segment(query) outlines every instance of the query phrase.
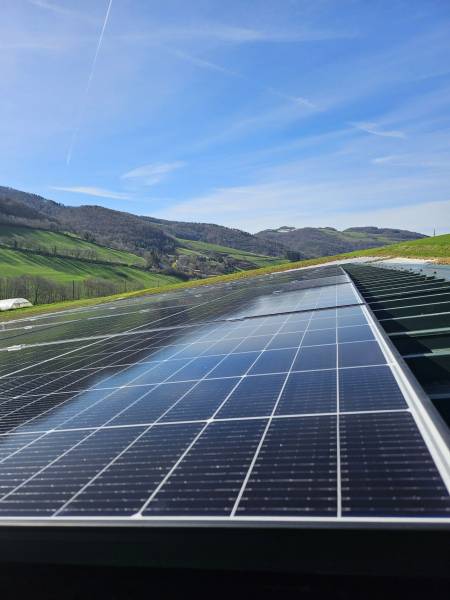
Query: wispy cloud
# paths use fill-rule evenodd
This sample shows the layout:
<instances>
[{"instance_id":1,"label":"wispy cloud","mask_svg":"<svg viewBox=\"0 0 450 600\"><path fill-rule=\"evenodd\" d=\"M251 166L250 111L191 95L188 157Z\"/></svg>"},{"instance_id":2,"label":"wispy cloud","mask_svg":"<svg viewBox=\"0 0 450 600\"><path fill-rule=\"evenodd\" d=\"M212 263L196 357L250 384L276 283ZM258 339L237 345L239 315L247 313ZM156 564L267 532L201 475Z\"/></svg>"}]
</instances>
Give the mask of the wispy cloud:
<instances>
[{"instance_id":1,"label":"wispy cloud","mask_svg":"<svg viewBox=\"0 0 450 600\"><path fill-rule=\"evenodd\" d=\"M55 4L46 0L29 0L30 4L34 5L36 7L61 15L68 16L72 16L77 13L58 4Z\"/></svg>"},{"instance_id":2,"label":"wispy cloud","mask_svg":"<svg viewBox=\"0 0 450 600\"><path fill-rule=\"evenodd\" d=\"M169 41L174 42L207 41L220 42L230 44L261 43L295 43L345 39L350 39L356 37L355 31L324 29L315 29L311 27L300 30L283 29L283 30L260 29L230 25L223 23L210 21L201 23L193 27L186 26L178 27L159 28L141 33L127 34L123 36L126 40L141 42L147 42L151 43Z\"/></svg>"},{"instance_id":3,"label":"wispy cloud","mask_svg":"<svg viewBox=\"0 0 450 600\"><path fill-rule=\"evenodd\" d=\"M85 12L75 10L54 2L50 2L46 0L27 0L30 4L37 8L47 12L52 13L56 16L68 17L72 19L75 18L94 24L98 22L98 20Z\"/></svg>"},{"instance_id":4,"label":"wispy cloud","mask_svg":"<svg viewBox=\"0 0 450 600\"><path fill-rule=\"evenodd\" d=\"M118 192L109 190L102 188L90 186L77 186L69 187L55 186L51 186L51 189L58 191L66 192L71 193L81 194L94 197L107 198L121 200L130 200L134 198L126 193Z\"/></svg>"},{"instance_id":5,"label":"wispy cloud","mask_svg":"<svg viewBox=\"0 0 450 600\"><path fill-rule=\"evenodd\" d=\"M450 168L450 156L447 152L440 155L424 155L411 154L391 155L380 156L372 159L371 163L377 165L384 165L396 167L415 168Z\"/></svg>"},{"instance_id":6,"label":"wispy cloud","mask_svg":"<svg viewBox=\"0 0 450 600\"><path fill-rule=\"evenodd\" d=\"M232 70L210 61L183 51L177 48L169 47L165 45L160 44L157 46L164 50L176 58L200 68L208 70L215 71L228 75L235 77L240 77L240 74Z\"/></svg>"},{"instance_id":7,"label":"wispy cloud","mask_svg":"<svg viewBox=\"0 0 450 600\"><path fill-rule=\"evenodd\" d=\"M403 139L407 137L404 132L397 130L384 130L379 127L379 125L373 122L356 122L351 124L358 129L365 132L376 136L392 138L399 138Z\"/></svg>"},{"instance_id":8,"label":"wispy cloud","mask_svg":"<svg viewBox=\"0 0 450 600\"><path fill-rule=\"evenodd\" d=\"M150 186L158 183L165 178L168 174L185 166L185 162L181 161L177 161L169 163L153 163L141 166L122 174L121 179L128 180L132 180L135 182Z\"/></svg>"},{"instance_id":9,"label":"wispy cloud","mask_svg":"<svg viewBox=\"0 0 450 600\"><path fill-rule=\"evenodd\" d=\"M421 231L421 219L416 217L416 206L426 203L437 203L440 208L442 200L450 196L450 180L447 174L424 176L391 176L381 177L367 172L358 177L341 176L337 171L332 179L326 180L319 177L309 180L301 176L297 179L286 178L243 186L217 188L206 194L167 206L152 216L168 219L194 221L213 222L254 232L259 230L288 224L300 227L305 225L346 227L352 225L381 225L376 216L383 211L388 215L391 208L391 199L395 198L397 214L410 212L409 227ZM356 214L363 217L367 213L367 221L362 218L357 221L352 217ZM447 222L439 221L433 215L434 222Z\"/></svg>"}]
</instances>

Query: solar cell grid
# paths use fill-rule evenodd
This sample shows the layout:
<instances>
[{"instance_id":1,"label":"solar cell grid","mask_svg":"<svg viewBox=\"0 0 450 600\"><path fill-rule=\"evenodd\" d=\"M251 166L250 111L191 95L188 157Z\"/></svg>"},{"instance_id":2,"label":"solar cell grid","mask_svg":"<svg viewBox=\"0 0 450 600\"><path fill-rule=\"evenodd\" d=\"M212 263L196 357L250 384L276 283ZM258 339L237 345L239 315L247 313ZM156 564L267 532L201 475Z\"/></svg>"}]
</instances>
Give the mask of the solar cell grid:
<instances>
[{"instance_id":1,"label":"solar cell grid","mask_svg":"<svg viewBox=\"0 0 450 600\"><path fill-rule=\"evenodd\" d=\"M49 327L47 332L104 332L106 337L78 346L69 342L20 351L32 367L13 377L0 377L0 480L0 516L140 516L146 518L221 517L298 518L450 516L448 491L410 412L415 409L406 400L360 306L341 307L361 302L339 266L327 271L323 269L282 274L234 284L223 291L212 289L184 294L185 301L167 311L143 301L134 305L139 308L110 320L107 306L91 320L77 313L76 321ZM43 329L18 335L33 339L45 333ZM15 358L4 368L15 370L21 359ZM45 370L34 361L48 356ZM146 330L156 320L161 328ZM123 331L137 326L135 333Z\"/></svg>"},{"instance_id":2,"label":"solar cell grid","mask_svg":"<svg viewBox=\"0 0 450 600\"><path fill-rule=\"evenodd\" d=\"M388 410L405 409L407 406L403 396L390 368L386 366L375 366L373 367L363 367L355 369L340 369L339 374L339 384L340 406L342 412L353 411Z\"/></svg>"},{"instance_id":3,"label":"solar cell grid","mask_svg":"<svg viewBox=\"0 0 450 600\"><path fill-rule=\"evenodd\" d=\"M103 516L132 515L138 512L147 500L202 428L200 424L183 424L151 427L136 435L135 440L104 467L86 484L54 513L61 516Z\"/></svg>"},{"instance_id":4,"label":"solar cell grid","mask_svg":"<svg viewBox=\"0 0 450 600\"><path fill-rule=\"evenodd\" d=\"M144 509L143 515L229 515L231 511L260 439L266 422L259 420L218 422L207 426L195 444L177 466L162 487L151 496Z\"/></svg>"},{"instance_id":5,"label":"solar cell grid","mask_svg":"<svg viewBox=\"0 0 450 600\"><path fill-rule=\"evenodd\" d=\"M373 340L374 341L367 341L348 343L341 343L339 346L339 367L346 367L370 365L383 364L387 362L377 342Z\"/></svg>"},{"instance_id":6,"label":"solar cell grid","mask_svg":"<svg viewBox=\"0 0 450 600\"><path fill-rule=\"evenodd\" d=\"M283 419L272 421L236 510L236 515L317 516L337 516L337 466L336 419L330 416L316 417Z\"/></svg>"},{"instance_id":7,"label":"solar cell grid","mask_svg":"<svg viewBox=\"0 0 450 600\"><path fill-rule=\"evenodd\" d=\"M276 412L277 415L327 413L334 413L337 409L336 376L336 370L332 369L327 371L309 371L290 374L282 393Z\"/></svg>"},{"instance_id":8,"label":"solar cell grid","mask_svg":"<svg viewBox=\"0 0 450 600\"><path fill-rule=\"evenodd\" d=\"M445 516L450 514L450 497L439 475L435 465L411 415L407 411L398 413L372 413L349 415L342 415L340 419L341 441L342 509L344 515L365 516L375 515L382 516L391 516L401 514L407 516L420 516L424 514Z\"/></svg>"},{"instance_id":9,"label":"solar cell grid","mask_svg":"<svg viewBox=\"0 0 450 600\"><path fill-rule=\"evenodd\" d=\"M270 416L281 391L281 390L287 375L279 374L273 375L261 375L251 376L244 378L229 397L219 412L216 418L240 418Z\"/></svg>"}]
</instances>

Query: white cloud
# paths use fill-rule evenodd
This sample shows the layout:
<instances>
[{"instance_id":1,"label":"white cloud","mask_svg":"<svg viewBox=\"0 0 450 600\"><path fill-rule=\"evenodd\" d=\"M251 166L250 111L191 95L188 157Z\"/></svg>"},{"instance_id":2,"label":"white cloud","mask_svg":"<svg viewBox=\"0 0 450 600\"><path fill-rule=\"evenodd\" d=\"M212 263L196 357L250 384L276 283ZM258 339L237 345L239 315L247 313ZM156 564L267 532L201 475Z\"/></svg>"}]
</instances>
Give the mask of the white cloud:
<instances>
[{"instance_id":1,"label":"white cloud","mask_svg":"<svg viewBox=\"0 0 450 600\"><path fill-rule=\"evenodd\" d=\"M385 165L394 167L415 168L450 168L450 155L443 154L434 156L425 153L425 155L387 155L374 158L371 162L376 165Z\"/></svg>"},{"instance_id":2,"label":"white cloud","mask_svg":"<svg viewBox=\"0 0 450 600\"><path fill-rule=\"evenodd\" d=\"M155 185L165 178L168 174L186 165L182 160L169 163L153 163L141 166L130 171L122 175L120 179L131 180L146 185Z\"/></svg>"},{"instance_id":3,"label":"white cloud","mask_svg":"<svg viewBox=\"0 0 450 600\"><path fill-rule=\"evenodd\" d=\"M433 177L404 177L382 178L378 176L322 181L303 182L288 180L245 186L216 189L209 194L172 205L152 216L168 219L191 221L212 222L253 232L285 225L302 226L328 226L344 228L354 225L392 226L425 232L442 223L448 222L443 206L448 210L449 203L443 203L441 198L450 197L450 186L448 180L433 175ZM428 212L419 208L425 204L436 205L436 210ZM391 208L394 201L396 208Z\"/></svg>"},{"instance_id":4,"label":"white cloud","mask_svg":"<svg viewBox=\"0 0 450 600\"><path fill-rule=\"evenodd\" d=\"M75 186L71 187L51 186L51 189L59 191L80 194L96 197L105 198L115 199L120 200L129 200L133 198L129 194L125 193L107 190L107 189L90 186Z\"/></svg>"},{"instance_id":5,"label":"white cloud","mask_svg":"<svg viewBox=\"0 0 450 600\"><path fill-rule=\"evenodd\" d=\"M359 122L355 123L352 123L353 126L360 130L373 135L382 137L395 138L400 138L402 139L406 137L405 133L401 131L397 130L386 130L380 129L379 125L375 123L371 122Z\"/></svg>"},{"instance_id":6,"label":"white cloud","mask_svg":"<svg viewBox=\"0 0 450 600\"><path fill-rule=\"evenodd\" d=\"M450 227L447 225L450 212L450 200L445 201L429 202L418 204L377 210L359 211L349 214L330 214L329 217L335 227L342 228L374 225L380 227L396 228L416 231L430 235L435 231L437 235L446 233L450 233Z\"/></svg>"}]
</instances>

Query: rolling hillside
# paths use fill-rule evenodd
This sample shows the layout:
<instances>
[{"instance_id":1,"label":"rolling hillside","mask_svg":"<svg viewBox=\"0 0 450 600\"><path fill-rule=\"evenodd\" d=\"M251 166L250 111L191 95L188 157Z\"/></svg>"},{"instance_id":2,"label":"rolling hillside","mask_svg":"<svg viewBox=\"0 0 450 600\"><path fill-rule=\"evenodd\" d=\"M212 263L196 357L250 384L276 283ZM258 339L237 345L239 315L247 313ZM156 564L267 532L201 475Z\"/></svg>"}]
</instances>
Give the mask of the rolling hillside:
<instances>
[{"instance_id":1,"label":"rolling hillside","mask_svg":"<svg viewBox=\"0 0 450 600\"><path fill-rule=\"evenodd\" d=\"M300 252L306 257L310 258L381 246L403 241L424 238L422 234L402 230L371 227L355 227L340 231L330 227L322 228L304 228L283 227L273 230L265 230L255 234L260 238L280 243L292 250Z\"/></svg>"},{"instance_id":2,"label":"rolling hillside","mask_svg":"<svg viewBox=\"0 0 450 600\"><path fill-rule=\"evenodd\" d=\"M441 263L450 264L450 234L401 243L381 248L363 250L332 256L268 266L253 270L236 272L231 274L183 282L170 283L160 287L154 286L134 292L121 293L120 297L133 297L141 295L153 294L195 287L223 282L227 282L242 278L247 278L279 271L317 265L336 260L366 256L395 257L408 257L415 258L436 259ZM116 295L102 298L95 298L50 304L8 312L0 313L0 320L8 320L23 316L46 313L44 312L79 307L116 299Z\"/></svg>"},{"instance_id":3,"label":"rolling hillside","mask_svg":"<svg viewBox=\"0 0 450 600\"><path fill-rule=\"evenodd\" d=\"M146 266L145 258L132 253L102 246L82 239L74 235L27 227L0 224L0 244L8 247L33 250L38 252L81 259L102 261L113 263L119 263L131 266Z\"/></svg>"},{"instance_id":4,"label":"rolling hillside","mask_svg":"<svg viewBox=\"0 0 450 600\"><path fill-rule=\"evenodd\" d=\"M197 241L224 247L229 247L246 252L262 255L275 256L285 256L286 249L283 244L278 242L260 238L247 232L214 224L182 222L162 220L149 217L141 217L146 220L157 226L168 235L185 240Z\"/></svg>"},{"instance_id":5,"label":"rolling hillside","mask_svg":"<svg viewBox=\"0 0 450 600\"><path fill-rule=\"evenodd\" d=\"M364 256L366 255L384 257L397 257L427 259L436 259L441 263L450 263L450 234L432 237L428 237L411 241L407 241L379 248L371 249L356 253L354 255Z\"/></svg>"},{"instance_id":6,"label":"rolling hillside","mask_svg":"<svg viewBox=\"0 0 450 600\"><path fill-rule=\"evenodd\" d=\"M171 266L174 256L186 253L186 241L204 243L233 249L260 256L276 257L293 259L292 252L297 252L295 259L329 255L424 237L416 232L370 227L351 228L341 232L330 227L320 228L301 228L285 227L260 232L254 236L247 232L214 224L170 221L113 210L98 206L69 207L41 197L9 188L0 187L0 222L16 225L26 225L30 227L89 236L89 241L95 241L101 245L138 254L142 257L151 252L154 260L162 268ZM207 264L203 261L188 265L188 272L201 271L205 274L211 274L217 266L215 251L211 249L212 257L205 245L202 254L216 264ZM233 269L234 252L228 254L228 268ZM237 263L235 269L246 268Z\"/></svg>"},{"instance_id":7,"label":"rolling hillside","mask_svg":"<svg viewBox=\"0 0 450 600\"><path fill-rule=\"evenodd\" d=\"M195 241L177 238L180 245L177 251L179 255L193 255L208 257L216 256L225 258L230 257L234 258L238 264L242 263L242 268L251 268L273 264L279 264L283 262L283 258L258 254L220 245L199 241Z\"/></svg>"}]
</instances>

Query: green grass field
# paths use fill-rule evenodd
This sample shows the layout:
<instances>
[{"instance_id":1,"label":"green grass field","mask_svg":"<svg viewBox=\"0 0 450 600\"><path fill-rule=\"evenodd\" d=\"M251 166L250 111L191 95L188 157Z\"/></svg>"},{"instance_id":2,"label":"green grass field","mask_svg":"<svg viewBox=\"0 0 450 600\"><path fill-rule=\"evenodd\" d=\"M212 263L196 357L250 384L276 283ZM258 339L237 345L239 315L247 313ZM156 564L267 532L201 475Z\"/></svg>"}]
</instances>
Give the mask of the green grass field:
<instances>
[{"instance_id":1,"label":"green grass field","mask_svg":"<svg viewBox=\"0 0 450 600\"><path fill-rule=\"evenodd\" d=\"M0 313L0 321L7 320L66 309L93 305L120 298L154 294L225 282L296 268L318 265L331 261L362 256L401 257L435 259L441 263L450 263L450 234L430 238L426 238L410 242L405 242L385 247L365 250L332 256L267 266L257 269L245 271L198 280L193 280L185 282L169 283L160 287L155 285L138 291L120 294L112 296L56 303L21 309L14 311ZM0 270L3 264L0 257Z\"/></svg>"},{"instance_id":2,"label":"green grass field","mask_svg":"<svg viewBox=\"0 0 450 600\"><path fill-rule=\"evenodd\" d=\"M450 261L450 234L440 236L424 238L416 240L404 242L383 247L369 249L352 254L358 255L375 256L396 256L408 258L434 258L446 262Z\"/></svg>"},{"instance_id":3,"label":"green grass field","mask_svg":"<svg viewBox=\"0 0 450 600\"><path fill-rule=\"evenodd\" d=\"M216 253L230 256L236 259L248 262L257 267L260 267L270 265L281 264L286 260L280 257L274 257L263 255L253 253L219 245L198 241L189 240L177 238L184 248L180 248L179 253L186 254L208 255L212 253Z\"/></svg>"},{"instance_id":4,"label":"green grass field","mask_svg":"<svg viewBox=\"0 0 450 600\"><path fill-rule=\"evenodd\" d=\"M68 283L85 280L91 278L100 278L124 284L128 283L130 288L154 286L163 285L179 281L176 277L148 272L124 265L109 265L68 258L62 258L29 253L4 248L0 248L0 277L17 277L23 275L44 277L58 283Z\"/></svg>"},{"instance_id":5,"label":"green grass field","mask_svg":"<svg viewBox=\"0 0 450 600\"><path fill-rule=\"evenodd\" d=\"M74 235L24 227L0 224L0 242L9 246L16 244L20 247L31 248L39 248L47 252L64 255L69 254L76 256L77 251L82 256L89 256L94 258L94 260L117 263L121 263L129 265L145 266L145 259L130 252L112 249L86 241Z\"/></svg>"}]
</instances>

